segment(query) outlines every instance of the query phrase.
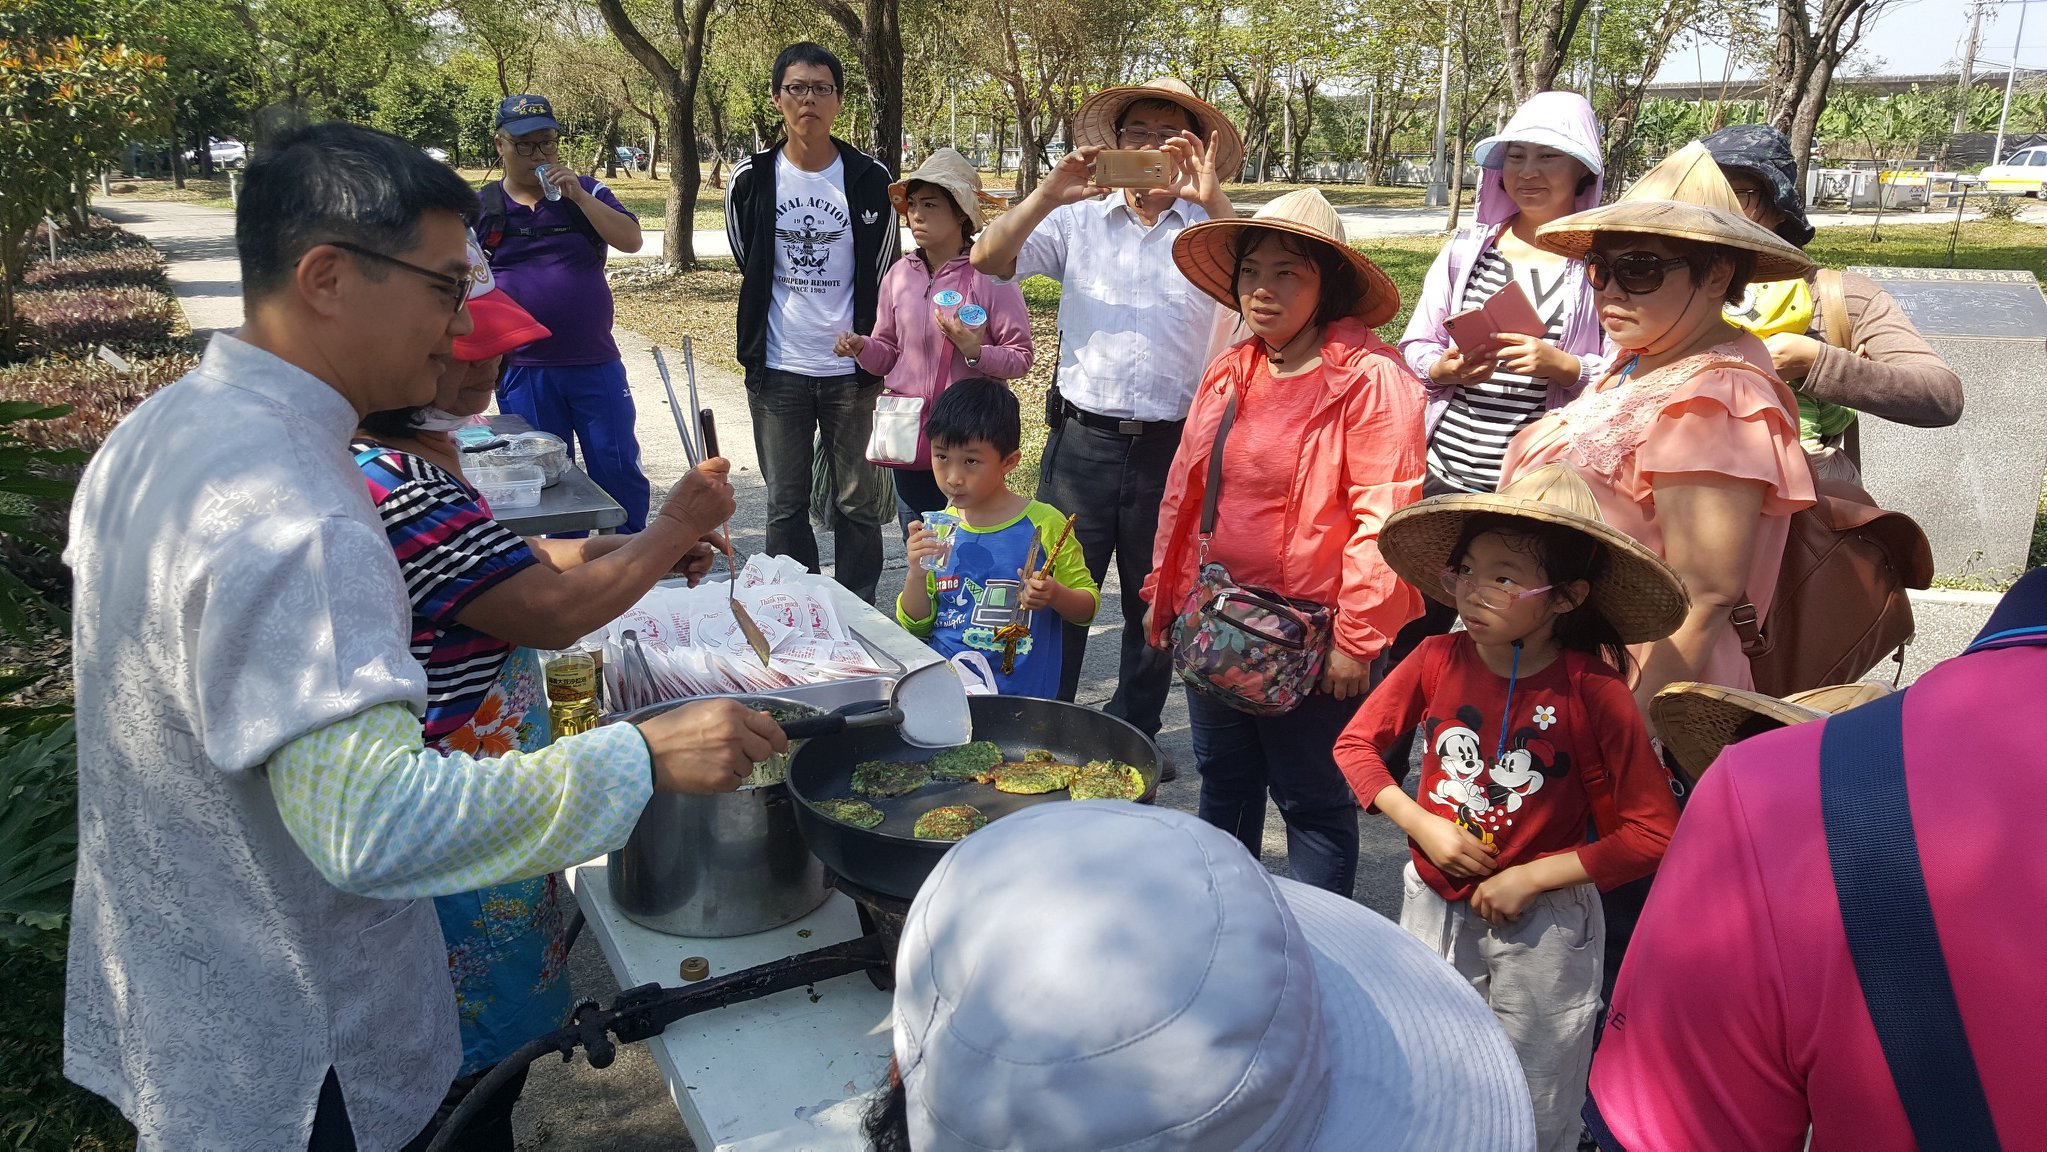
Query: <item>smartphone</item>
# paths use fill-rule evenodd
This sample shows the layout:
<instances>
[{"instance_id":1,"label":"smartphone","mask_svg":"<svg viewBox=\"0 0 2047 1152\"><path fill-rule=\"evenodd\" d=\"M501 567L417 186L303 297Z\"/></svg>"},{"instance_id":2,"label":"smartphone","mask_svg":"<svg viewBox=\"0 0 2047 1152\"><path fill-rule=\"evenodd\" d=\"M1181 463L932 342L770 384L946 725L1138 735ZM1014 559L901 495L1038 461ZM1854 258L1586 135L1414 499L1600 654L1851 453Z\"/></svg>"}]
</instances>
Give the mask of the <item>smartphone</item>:
<instances>
[{"instance_id":1,"label":"smartphone","mask_svg":"<svg viewBox=\"0 0 2047 1152\"><path fill-rule=\"evenodd\" d=\"M1155 150L1124 149L1102 151L1095 156L1094 183L1100 187L1151 189L1166 187L1171 181L1172 160L1165 152Z\"/></svg>"},{"instance_id":2,"label":"smartphone","mask_svg":"<svg viewBox=\"0 0 2047 1152\"><path fill-rule=\"evenodd\" d=\"M1444 328L1458 349L1467 359L1484 358L1496 349L1492 336L1497 330L1486 315L1483 306L1455 314L1444 320Z\"/></svg>"}]
</instances>

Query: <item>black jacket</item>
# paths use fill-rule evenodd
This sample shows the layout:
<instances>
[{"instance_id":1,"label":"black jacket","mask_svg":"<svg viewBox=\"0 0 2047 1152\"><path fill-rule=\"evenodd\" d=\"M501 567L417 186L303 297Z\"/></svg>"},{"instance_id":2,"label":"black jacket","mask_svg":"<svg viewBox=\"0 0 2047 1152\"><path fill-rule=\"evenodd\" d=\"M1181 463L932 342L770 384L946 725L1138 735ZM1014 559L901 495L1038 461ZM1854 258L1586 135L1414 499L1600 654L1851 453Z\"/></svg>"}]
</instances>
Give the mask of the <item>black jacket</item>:
<instances>
[{"instance_id":1,"label":"black jacket","mask_svg":"<svg viewBox=\"0 0 2047 1152\"><path fill-rule=\"evenodd\" d=\"M728 240L743 277L737 315L737 359L750 373L765 369L775 254L774 238L777 166L781 143L750 157L735 168L726 193L726 220ZM853 330L864 335L871 332L876 318L881 279L900 254L900 229L887 191L894 178L880 161L833 137L843 164L846 197L852 217L855 260ZM880 378L859 369L860 383L871 384Z\"/></svg>"}]
</instances>

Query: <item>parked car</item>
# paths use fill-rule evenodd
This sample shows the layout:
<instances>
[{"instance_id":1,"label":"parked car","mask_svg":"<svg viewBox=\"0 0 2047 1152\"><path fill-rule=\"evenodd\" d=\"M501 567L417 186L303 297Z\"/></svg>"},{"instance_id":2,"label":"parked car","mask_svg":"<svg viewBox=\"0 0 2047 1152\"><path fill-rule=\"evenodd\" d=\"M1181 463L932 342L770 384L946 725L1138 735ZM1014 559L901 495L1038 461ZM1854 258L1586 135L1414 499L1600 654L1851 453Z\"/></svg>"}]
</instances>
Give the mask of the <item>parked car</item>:
<instances>
[{"instance_id":1,"label":"parked car","mask_svg":"<svg viewBox=\"0 0 2047 1152\"><path fill-rule=\"evenodd\" d=\"M2047 144L2020 150L2002 163L1989 165L1979 175L1988 189L1993 192L2017 193L2040 198L2047 190Z\"/></svg>"},{"instance_id":2,"label":"parked car","mask_svg":"<svg viewBox=\"0 0 2047 1152\"><path fill-rule=\"evenodd\" d=\"M213 167L240 168L246 163L247 155L246 146L237 139L209 139L208 153ZM184 154L184 158L187 163L197 163L197 156L195 150L187 149Z\"/></svg>"},{"instance_id":3,"label":"parked car","mask_svg":"<svg viewBox=\"0 0 2047 1152\"><path fill-rule=\"evenodd\" d=\"M450 158L449 154L446 150L436 146L426 146L421 150L427 155L438 162L447 163Z\"/></svg>"},{"instance_id":4,"label":"parked car","mask_svg":"<svg viewBox=\"0 0 2047 1152\"><path fill-rule=\"evenodd\" d=\"M648 153L643 149L631 146L618 146L615 150L618 164L631 171L646 172L648 167Z\"/></svg>"}]
</instances>

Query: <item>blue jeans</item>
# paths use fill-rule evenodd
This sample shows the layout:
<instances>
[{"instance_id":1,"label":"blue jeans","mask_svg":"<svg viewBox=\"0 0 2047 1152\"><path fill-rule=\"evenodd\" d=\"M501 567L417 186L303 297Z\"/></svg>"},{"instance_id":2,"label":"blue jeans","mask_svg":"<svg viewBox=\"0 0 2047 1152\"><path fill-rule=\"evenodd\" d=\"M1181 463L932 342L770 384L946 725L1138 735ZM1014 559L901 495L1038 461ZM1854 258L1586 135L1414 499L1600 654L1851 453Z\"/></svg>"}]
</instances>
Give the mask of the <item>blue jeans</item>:
<instances>
[{"instance_id":1,"label":"blue jeans","mask_svg":"<svg viewBox=\"0 0 2047 1152\"><path fill-rule=\"evenodd\" d=\"M747 372L746 384L758 458L769 497L766 551L795 559L814 572L821 571L817 542L809 520L815 451L820 447L833 479L835 579L865 602L873 603L883 565L881 523L887 511L877 512L884 469L867 461L866 448L881 383L862 386L854 376L816 378L764 368Z\"/></svg>"},{"instance_id":2,"label":"blue jeans","mask_svg":"<svg viewBox=\"0 0 2047 1152\"><path fill-rule=\"evenodd\" d=\"M498 387L499 409L522 417L539 430L553 434L568 443L591 478L624 509L626 516L621 532L638 532L644 528L650 504L650 486L639 465L640 454L635 431L636 413L622 360L602 364L564 367L507 366Z\"/></svg>"},{"instance_id":3,"label":"blue jeans","mask_svg":"<svg viewBox=\"0 0 2047 1152\"><path fill-rule=\"evenodd\" d=\"M1332 755L1335 741L1362 704L1362 697L1341 701L1317 691L1292 712L1275 717L1252 717L1189 689L1187 694L1196 764L1202 778L1198 816L1238 838L1255 857L1261 856L1268 790L1286 825L1291 878L1350 898L1353 894L1359 849L1358 807Z\"/></svg>"}]
</instances>

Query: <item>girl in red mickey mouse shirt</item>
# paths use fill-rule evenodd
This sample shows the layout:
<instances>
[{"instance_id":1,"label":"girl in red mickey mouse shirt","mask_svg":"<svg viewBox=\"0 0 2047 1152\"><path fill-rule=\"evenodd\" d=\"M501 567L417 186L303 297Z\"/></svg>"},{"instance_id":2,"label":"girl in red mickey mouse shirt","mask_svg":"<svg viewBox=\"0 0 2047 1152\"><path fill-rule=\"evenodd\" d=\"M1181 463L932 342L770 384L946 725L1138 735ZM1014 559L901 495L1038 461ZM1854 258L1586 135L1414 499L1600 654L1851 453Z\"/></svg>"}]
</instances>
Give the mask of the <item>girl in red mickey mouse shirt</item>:
<instances>
[{"instance_id":1,"label":"girl in red mickey mouse shirt","mask_svg":"<svg viewBox=\"0 0 2047 1152\"><path fill-rule=\"evenodd\" d=\"M1357 796L1409 834L1412 859L1405 872L1401 925L1456 967L1492 1005L1523 1063L1535 1107L1540 1149L1567 1152L1576 1147L1600 999L1604 926L1598 892L1653 872L1678 818L1677 808L1622 670L1626 645L1666 636L1682 621L1687 600L1680 580L1660 558L1600 521L1593 495L1576 474L1559 464L1525 475L1498 494L1438 496L1389 517L1380 544L1389 566L1426 594L1457 608L1466 630L1426 640L1373 692L1336 745L1336 759ZM1384 750L1417 725L1426 739L1417 797L1410 799L1385 766Z\"/></svg>"}]
</instances>

